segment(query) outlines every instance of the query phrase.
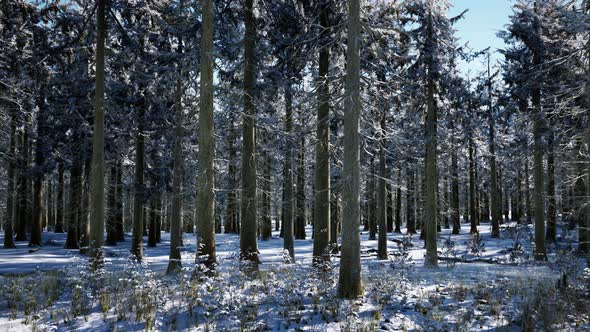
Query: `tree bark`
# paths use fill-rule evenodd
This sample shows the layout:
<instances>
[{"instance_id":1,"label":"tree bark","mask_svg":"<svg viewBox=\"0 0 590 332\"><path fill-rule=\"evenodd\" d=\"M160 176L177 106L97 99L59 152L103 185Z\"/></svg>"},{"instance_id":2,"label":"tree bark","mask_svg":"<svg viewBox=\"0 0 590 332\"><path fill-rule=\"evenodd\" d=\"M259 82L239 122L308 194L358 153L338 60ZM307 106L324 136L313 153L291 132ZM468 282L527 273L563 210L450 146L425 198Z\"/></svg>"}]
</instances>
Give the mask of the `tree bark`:
<instances>
[{"instance_id":1,"label":"tree bark","mask_svg":"<svg viewBox=\"0 0 590 332\"><path fill-rule=\"evenodd\" d=\"M214 94L213 69L214 63L213 34L214 30L213 11L213 0L204 0L203 5L202 17L201 62L200 112L199 117L199 155L197 168L199 172L198 181L199 190L197 200L197 264L201 259L208 269L213 270L216 264L215 233L215 172L214 168L215 154L214 109Z\"/></svg>"},{"instance_id":2,"label":"tree bark","mask_svg":"<svg viewBox=\"0 0 590 332\"><path fill-rule=\"evenodd\" d=\"M361 27L360 16L360 0L348 0L349 14L348 20L346 77L344 107L344 163L342 187L343 199L342 246L338 288L338 295L342 298L354 299L363 293L363 286L361 277L360 246L360 208L359 204L360 198L360 171L359 118L361 109L360 86L360 44L361 40L360 31Z\"/></svg>"},{"instance_id":3,"label":"tree bark","mask_svg":"<svg viewBox=\"0 0 590 332\"><path fill-rule=\"evenodd\" d=\"M288 140L285 153L284 178L283 217L283 226L282 230L284 242L283 249L288 251L291 258L294 259L294 234L293 230L294 224L294 219L293 203L294 199L293 192L293 165L292 146ZM292 97L292 93L290 83L285 88L285 128L286 134L289 139L292 138L293 124Z\"/></svg>"},{"instance_id":4,"label":"tree bark","mask_svg":"<svg viewBox=\"0 0 590 332\"><path fill-rule=\"evenodd\" d=\"M414 165L410 165L407 170L406 178L407 178L406 206L406 225L408 234L416 234L416 223L415 200L415 174L413 169L410 168Z\"/></svg>"},{"instance_id":5,"label":"tree bark","mask_svg":"<svg viewBox=\"0 0 590 332\"><path fill-rule=\"evenodd\" d=\"M492 103L492 84L490 62L490 58L488 54L488 108L489 140L490 162L491 200L492 229L491 234L491 238L498 238L500 235L500 229L499 225L501 218L501 201L498 201L498 183L496 165L495 142L495 118Z\"/></svg>"},{"instance_id":6,"label":"tree bark","mask_svg":"<svg viewBox=\"0 0 590 332\"><path fill-rule=\"evenodd\" d=\"M329 65L330 55L328 47L325 46L320 49L319 56L319 106L317 111L316 150L315 178L314 199L314 220L313 225L314 229L313 236L313 254L315 263L322 257L328 257L325 253L327 247L330 241L330 228L331 224L330 219L330 146L329 81ZM326 32L327 26L327 8L322 8L320 15L320 25L322 30Z\"/></svg>"},{"instance_id":7,"label":"tree bark","mask_svg":"<svg viewBox=\"0 0 590 332\"><path fill-rule=\"evenodd\" d=\"M298 161L296 193L296 216L294 230L295 239L306 239L305 228L307 221L306 196L305 189L306 180L305 169L305 136L300 132L300 143ZM301 118L301 128L303 128L303 118Z\"/></svg>"},{"instance_id":8,"label":"tree bark","mask_svg":"<svg viewBox=\"0 0 590 332\"><path fill-rule=\"evenodd\" d=\"M259 262L258 255L257 232L257 178L256 155L256 107L254 101L256 90L255 48L256 30L254 12L254 0L245 0L245 10L244 65L244 97L242 160L242 182L241 215L242 222L240 232L240 256L242 260L250 261L248 268L257 271Z\"/></svg>"},{"instance_id":9,"label":"tree bark","mask_svg":"<svg viewBox=\"0 0 590 332\"><path fill-rule=\"evenodd\" d=\"M469 162L469 181L470 213L470 233L474 234L478 233L477 225L478 223L478 215L476 197L475 168L475 155L472 128L470 128L468 136Z\"/></svg>"},{"instance_id":10,"label":"tree bark","mask_svg":"<svg viewBox=\"0 0 590 332\"><path fill-rule=\"evenodd\" d=\"M15 167L14 163L16 158L15 149L16 151L16 116L12 113L10 123L10 143L8 153L6 157L7 166L7 187L6 210L4 230L4 240L3 247L6 249L15 248L15 245L13 235L14 211L15 203L14 197L15 191Z\"/></svg>"},{"instance_id":11,"label":"tree bark","mask_svg":"<svg viewBox=\"0 0 590 332\"><path fill-rule=\"evenodd\" d=\"M386 113L384 109L381 115L381 119L379 157L379 175L377 193L377 209L378 231L378 259L384 260L388 259L387 244L387 199L386 182L387 172L385 148L386 124Z\"/></svg>"},{"instance_id":12,"label":"tree bark","mask_svg":"<svg viewBox=\"0 0 590 332\"><path fill-rule=\"evenodd\" d=\"M106 226L106 231L107 235L106 239L105 244L112 246L117 244L116 233L116 202L117 180L117 165L113 159L110 166L110 170L108 194L107 201L108 199L108 210Z\"/></svg>"},{"instance_id":13,"label":"tree bark","mask_svg":"<svg viewBox=\"0 0 590 332\"><path fill-rule=\"evenodd\" d=\"M56 203L55 202L56 216L55 227L54 229L55 233L63 233L64 223L64 186L65 188L64 181L64 165L62 160L58 164L58 181Z\"/></svg>"},{"instance_id":14,"label":"tree bark","mask_svg":"<svg viewBox=\"0 0 590 332\"><path fill-rule=\"evenodd\" d=\"M134 198L133 211L133 224L132 237L131 252L137 261L141 261L143 257L144 216L145 185L144 182L144 167L145 163L144 158L145 151L144 124L144 111L145 104L142 102L138 103L138 113L137 117L138 121L138 127L136 135L135 148L136 152L135 165Z\"/></svg>"}]
</instances>

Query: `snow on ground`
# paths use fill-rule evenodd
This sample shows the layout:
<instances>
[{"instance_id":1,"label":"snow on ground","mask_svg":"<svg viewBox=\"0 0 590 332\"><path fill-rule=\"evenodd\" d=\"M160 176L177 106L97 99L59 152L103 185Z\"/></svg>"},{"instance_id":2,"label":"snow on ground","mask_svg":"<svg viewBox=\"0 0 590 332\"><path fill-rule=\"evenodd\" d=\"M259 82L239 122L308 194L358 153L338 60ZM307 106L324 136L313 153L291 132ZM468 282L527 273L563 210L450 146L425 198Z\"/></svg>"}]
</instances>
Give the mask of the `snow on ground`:
<instances>
[{"instance_id":1,"label":"snow on ground","mask_svg":"<svg viewBox=\"0 0 590 332\"><path fill-rule=\"evenodd\" d=\"M368 232L362 232L362 261L365 296L355 301L342 301L335 297L338 271L338 254L333 258L333 269L322 273L311 267L312 251L311 228L307 229L308 240L295 240L296 264L284 264L283 240L275 232L271 240L259 242L261 266L258 278L249 278L240 272L238 261L239 235L217 234L216 239L219 267L217 276L191 280L195 251L195 234L184 234L183 261L184 272L175 279L165 276L169 250L169 234L162 233L162 242L155 248L144 247L145 263L141 265L129 263L130 234L125 242L106 248L107 295L85 290L97 282L86 273L86 259L75 250L64 250L65 234L43 233L44 245L38 252L30 252L26 242L17 243L17 249L0 249L0 330L140 330L151 327L158 330L306 330L310 331L435 330L518 330L528 324L527 318L543 319L543 309L528 313L539 293L547 299L556 295L551 290L568 266L582 266L583 262L559 251L575 245L575 232L562 232L558 246L550 246L550 263L536 263L531 258L531 228L504 225L501 238L491 239L489 223L479 226L481 242L473 241L467 225L463 225L462 234L450 236L450 230L442 229L438 244L441 257L466 259L469 263L442 261L437 269L423 267L425 249L418 235L388 234L389 261L376 260L377 241L368 240ZM568 317L569 308L550 322L559 322L562 330L589 329L588 316Z\"/></svg>"}]
</instances>

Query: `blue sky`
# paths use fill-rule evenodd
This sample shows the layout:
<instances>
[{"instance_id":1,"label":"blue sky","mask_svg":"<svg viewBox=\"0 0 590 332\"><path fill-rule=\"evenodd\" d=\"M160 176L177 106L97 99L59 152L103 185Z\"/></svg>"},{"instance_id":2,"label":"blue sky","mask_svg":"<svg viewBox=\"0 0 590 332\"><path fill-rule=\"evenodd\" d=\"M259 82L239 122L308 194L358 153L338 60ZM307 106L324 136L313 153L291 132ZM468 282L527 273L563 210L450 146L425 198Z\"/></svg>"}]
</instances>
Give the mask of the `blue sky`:
<instances>
[{"instance_id":1,"label":"blue sky","mask_svg":"<svg viewBox=\"0 0 590 332\"><path fill-rule=\"evenodd\" d=\"M468 42L470 47L475 50L479 50L491 47L494 52L499 48L503 48L503 41L495 36L499 30L503 30L508 21L511 14L512 0L450 0L452 7L450 11L450 15L456 15L466 9L469 9L464 19L458 22L455 26L458 31L458 37L461 38L462 43ZM475 60L474 63L462 65L462 70L466 72L470 69L473 71L481 70L486 67L481 62L483 58L480 60ZM501 59L501 55L496 53L493 58L495 61Z\"/></svg>"}]
</instances>

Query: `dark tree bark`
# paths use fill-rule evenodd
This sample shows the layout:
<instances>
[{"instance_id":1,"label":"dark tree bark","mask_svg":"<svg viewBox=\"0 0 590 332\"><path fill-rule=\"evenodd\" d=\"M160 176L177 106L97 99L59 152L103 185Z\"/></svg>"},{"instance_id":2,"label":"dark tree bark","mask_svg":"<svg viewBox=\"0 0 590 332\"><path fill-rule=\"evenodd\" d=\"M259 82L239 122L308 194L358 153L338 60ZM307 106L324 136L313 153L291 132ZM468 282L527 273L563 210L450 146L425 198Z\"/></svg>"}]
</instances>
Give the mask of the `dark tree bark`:
<instances>
[{"instance_id":1,"label":"dark tree bark","mask_svg":"<svg viewBox=\"0 0 590 332\"><path fill-rule=\"evenodd\" d=\"M10 142L8 154L6 156L8 168L7 171L7 187L6 210L4 229L4 240L3 247L7 249L16 247L14 241L13 234L14 212L14 208L15 202L14 198L15 190L15 167L14 163L16 158L15 149L16 151L16 117L12 113L10 123Z\"/></svg>"},{"instance_id":2,"label":"dark tree bark","mask_svg":"<svg viewBox=\"0 0 590 332\"><path fill-rule=\"evenodd\" d=\"M242 260L250 261L250 268L257 270L259 261L258 256L257 231L257 205L256 201L257 191L256 142L256 136L255 132L256 124L256 109L254 98L256 91L255 45L256 33L256 24L254 14L254 0L245 0L245 15L244 19L245 25L244 50L244 104L243 127L242 162L242 187L241 216L242 220L240 232L240 255Z\"/></svg>"},{"instance_id":3,"label":"dark tree bark","mask_svg":"<svg viewBox=\"0 0 590 332\"><path fill-rule=\"evenodd\" d=\"M56 211L56 215L55 228L54 229L55 233L64 233L64 194L65 190L64 177L64 164L61 160L58 164L58 181L57 190L56 205L55 209Z\"/></svg>"},{"instance_id":4,"label":"dark tree bark","mask_svg":"<svg viewBox=\"0 0 590 332\"><path fill-rule=\"evenodd\" d=\"M110 166L109 184L107 202L108 206L108 210L106 226L106 231L107 235L106 239L105 244L112 246L117 244L116 227L116 202L117 180L117 164L113 161Z\"/></svg>"},{"instance_id":5,"label":"dark tree bark","mask_svg":"<svg viewBox=\"0 0 590 332\"><path fill-rule=\"evenodd\" d=\"M363 293L363 285L361 277L360 242L359 224L360 220L360 207L358 203L360 199L360 169L359 118L361 109L360 84L360 41L361 37L360 6L360 0L348 0L349 12L348 24L346 76L344 110L344 162L342 187L343 201L342 248L338 287L338 295L342 298L354 299Z\"/></svg>"}]
</instances>

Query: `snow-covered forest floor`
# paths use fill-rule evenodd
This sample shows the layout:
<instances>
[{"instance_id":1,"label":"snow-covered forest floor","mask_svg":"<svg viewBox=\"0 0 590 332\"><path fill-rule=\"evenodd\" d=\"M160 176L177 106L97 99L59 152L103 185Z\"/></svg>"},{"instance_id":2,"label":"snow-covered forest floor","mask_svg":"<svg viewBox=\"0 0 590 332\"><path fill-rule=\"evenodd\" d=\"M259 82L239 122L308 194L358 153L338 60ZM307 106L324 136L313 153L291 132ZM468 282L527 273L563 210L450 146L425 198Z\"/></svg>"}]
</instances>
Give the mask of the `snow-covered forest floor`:
<instances>
[{"instance_id":1,"label":"snow-covered forest floor","mask_svg":"<svg viewBox=\"0 0 590 332\"><path fill-rule=\"evenodd\" d=\"M66 234L43 233L45 244L39 251L31 252L24 242L15 249L0 250L0 331L45 330L185 330L220 331L252 330L297 331L476 331L487 330L518 331L524 328L571 331L590 330L590 271L584 268L586 263L574 254L577 247L577 232L561 228L557 245L549 246L549 263L535 262L531 256L532 226L503 225L500 239L491 239L489 223L479 226L481 240L473 239L468 232L468 225L464 225L460 235L450 235L451 230L443 229L438 243L441 259L439 269L423 268L423 242L418 235L411 238L402 234L388 234L390 261L379 261L376 257L377 242L368 240L368 232L362 232L362 272L366 294L355 302L336 298L338 271L338 254L332 258L332 265L321 271L311 267L312 242L308 228L308 240L295 240L296 263L285 263L282 240L276 232L272 240L259 242L261 265L257 277L246 276L240 270L238 257L239 235L217 234L218 269L216 276L194 276L195 234L184 234L183 272L176 277L165 276L169 249L169 234L162 234L162 242L155 248L145 248L145 259L143 264L133 263L129 257L130 237L119 246L106 248L107 262L106 271L97 278L87 272L87 259L76 251L63 249Z\"/></svg>"}]
</instances>

